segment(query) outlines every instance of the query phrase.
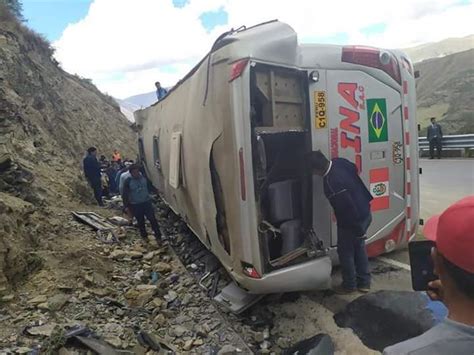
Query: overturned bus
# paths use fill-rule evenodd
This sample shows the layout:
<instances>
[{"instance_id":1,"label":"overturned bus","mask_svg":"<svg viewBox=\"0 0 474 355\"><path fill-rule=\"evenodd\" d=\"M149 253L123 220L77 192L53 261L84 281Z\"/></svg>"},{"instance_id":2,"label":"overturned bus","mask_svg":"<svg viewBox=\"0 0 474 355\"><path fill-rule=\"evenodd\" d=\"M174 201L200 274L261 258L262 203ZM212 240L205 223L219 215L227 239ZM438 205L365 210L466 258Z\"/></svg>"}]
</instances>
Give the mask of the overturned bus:
<instances>
[{"instance_id":1,"label":"overturned bus","mask_svg":"<svg viewBox=\"0 0 474 355\"><path fill-rule=\"evenodd\" d=\"M412 65L407 56L400 52L360 46L299 45L295 31L285 23L273 21L248 28L228 32L219 37L208 54L160 101L135 113L139 136L140 153L148 176L172 209L182 217L203 244L216 255L238 286L255 294L328 288L330 281L332 266L337 263L337 232L333 212L323 193L322 179L312 175L304 157L310 150L320 150L330 158L345 157L356 164L360 175L374 197L372 204L373 221L368 232L367 247L369 256L377 256L406 244L416 233L419 211L419 195L417 161L417 127L415 115L415 82Z\"/></svg>"}]
</instances>

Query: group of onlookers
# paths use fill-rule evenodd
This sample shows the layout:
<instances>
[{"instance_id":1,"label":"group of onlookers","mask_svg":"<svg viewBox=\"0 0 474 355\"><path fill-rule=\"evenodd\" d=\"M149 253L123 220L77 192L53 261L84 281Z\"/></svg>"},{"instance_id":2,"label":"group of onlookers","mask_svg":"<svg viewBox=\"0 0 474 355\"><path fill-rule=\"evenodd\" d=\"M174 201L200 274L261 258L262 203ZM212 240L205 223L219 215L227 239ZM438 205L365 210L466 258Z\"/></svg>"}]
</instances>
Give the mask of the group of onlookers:
<instances>
[{"instance_id":1,"label":"group of onlookers","mask_svg":"<svg viewBox=\"0 0 474 355\"><path fill-rule=\"evenodd\" d=\"M145 225L145 217L149 220L156 240L160 242L161 238L161 234L154 211L149 190L149 183L141 167L132 160L122 160L120 153L115 149L110 161L103 155L97 160L97 148L91 147L87 150L87 154L83 161L83 166L85 175L94 193L95 198L100 206L104 206L103 197L110 197L113 195L121 195L124 207L123 211L131 224L134 216L136 219L140 234L144 241L147 241L147 233Z\"/></svg>"}]
</instances>

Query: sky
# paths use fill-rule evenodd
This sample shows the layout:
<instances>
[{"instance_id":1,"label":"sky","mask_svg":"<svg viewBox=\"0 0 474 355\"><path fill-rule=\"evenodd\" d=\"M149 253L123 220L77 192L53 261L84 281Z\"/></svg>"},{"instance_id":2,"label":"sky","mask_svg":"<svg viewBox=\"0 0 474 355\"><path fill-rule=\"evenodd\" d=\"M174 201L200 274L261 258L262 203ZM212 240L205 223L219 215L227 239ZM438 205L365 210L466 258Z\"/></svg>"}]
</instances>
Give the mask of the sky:
<instances>
[{"instance_id":1,"label":"sky","mask_svg":"<svg viewBox=\"0 0 474 355\"><path fill-rule=\"evenodd\" d=\"M361 0L357 1L341 0L293 0L289 1L277 0L23 0L24 16L27 20L27 25L48 38L56 49L55 57L66 71L91 79L104 92L118 98L124 98L154 90L154 82L158 80L166 87L173 85L181 78L207 53L215 39L224 31L244 25L248 26L274 19L278 19L291 25L295 30L301 43L359 44L388 48L404 48L452 37L461 37L473 33L474 0Z\"/></svg>"}]
</instances>

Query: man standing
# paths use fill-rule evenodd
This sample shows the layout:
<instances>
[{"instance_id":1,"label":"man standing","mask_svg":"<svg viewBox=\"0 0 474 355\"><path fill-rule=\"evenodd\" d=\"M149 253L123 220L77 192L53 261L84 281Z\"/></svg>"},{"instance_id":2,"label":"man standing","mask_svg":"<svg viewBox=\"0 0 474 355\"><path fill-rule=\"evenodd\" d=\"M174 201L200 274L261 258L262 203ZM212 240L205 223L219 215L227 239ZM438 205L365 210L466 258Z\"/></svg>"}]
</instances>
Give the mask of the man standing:
<instances>
[{"instance_id":1,"label":"man standing","mask_svg":"<svg viewBox=\"0 0 474 355\"><path fill-rule=\"evenodd\" d=\"M129 169L129 168L133 165L127 162L125 164L124 170L123 168L121 172L119 172L118 181L119 192L122 197L123 197L123 192L124 184L127 179L131 177L131 175Z\"/></svg>"},{"instance_id":2,"label":"man standing","mask_svg":"<svg viewBox=\"0 0 474 355\"><path fill-rule=\"evenodd\" d=\"M100 206L104 206L102 198L101 166L97 159L97 150L94 146L87 149L87 156L83 160L83 167L85 175L88 181L94 192L95 198Z\"/></svg>"},{"instance_id":3,"label":"man standing","mask_svg":"<svg viewBox=\"0 0 474 355\"><path fill-rule=\"evenodd\" d=\"M158 80L155 84L156 89L156 93L158 101L162 100L167 94L168 92L165 88L161 87L160 81L159 83Z\"/></svg>"},{"instance_id":4,"label":"man standing","mask_svg":"<svg viewBox=\"0 0 474 355\"><path fill-rule=\"evenodd\" d=\"M157 243L161 243L161 233L155 215L148 189L148 184L147 180L140 172L140 167L135 164L129 167L129 171L131 175L125 182L123 188L123 200L125 208L130 208L137 221L141 237L147 242L147 233L145 223L145 217L149 220Z\"/></svg>"},{"instance_id":5,"label":"man standing","mask_svg":"<svg viewBox=\"0 0 474 355\"><path fill-rule=\"evenodd\" d=\"M118 171L116 175L115 182L117 189L119 193L122 198L122 202L124 200L123 191L124 184L127 179L131 177L129 170L129 168L131 164L127 161L126 161L123 168ZM129 222L129 225L133 225L133 214L130 208L125 207L125 204L122 211L126 217Z\"/></svg>"},{"instance_id":6,"label":"man standing","mask_svg":"<svg viewBox=\"0 0 474 355\"><path fill-rule=\"evenodd\" d=\"M427 133L427 138L429 142L430 159L434 159L434 150L436 146L437 154L437 158L441 160L442 146L442 139L443 135L441 127L436 121L435 117L431 117L431 124L428 128Z\"/></svg>"},{"instance_id":7,"label":"man standing","mask_svg":"<svg viewBox=\"0 0 474 355\"><path fill-rule=\"evenodd\" d=\"M349 161L343 158L336 158L329 161L321 151L314 151L309 154L309 160L313 173L323 177L324 192L334 210L337 222L337 250L341 267L342 279L342 284L333 290L339 294L350 294L359 291L365 293L369 292L371 280L369 269L368 258L365 246L366 232L372 220L370 208L370 202L373 198L368 190L358 175L357 167Z\"/></svg>"},{"instance_id":8,"label":"man standing","mask_svg":"<svg viewBox=\"0 0 474 355\"><path fill-rule=\"evenodd\" d=\"M442 301L448 309L448 315L446 319L423 334L419 336L389 347L384 350L384 355L412 354L417 355L442 355L446 354L455 355L473 354L474 348L474 196L469 196L448 207L440 216L434 216L427 221L424 231L426 237L436 242L436 246L432 251L432 256L434 267L434 273L440 278L428 284L431 290L427 292L430 299Z\"/></svg>"},{"instance_id":9,"label":"man standing","mask_svg":"<svg viewBox=\"0 0 474 355\"><path fill-rule=\"evenodd\" d=\"M109 185L109 192L115 195L119 192L118 186L116 182L116 179L119 169L117 161L113 161L111 165L108 167L106 172L108 177Z\"/></svg>"}]
</instances>

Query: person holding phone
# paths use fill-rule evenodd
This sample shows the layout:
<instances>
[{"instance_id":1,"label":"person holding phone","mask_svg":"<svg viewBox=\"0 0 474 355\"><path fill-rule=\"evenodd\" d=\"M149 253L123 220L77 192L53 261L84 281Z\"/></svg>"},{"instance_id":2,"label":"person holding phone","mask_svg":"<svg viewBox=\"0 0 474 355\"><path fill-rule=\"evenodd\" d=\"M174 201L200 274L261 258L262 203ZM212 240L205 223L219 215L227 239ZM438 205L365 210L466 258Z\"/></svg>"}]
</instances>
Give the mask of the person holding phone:
<instances>
[{"instance_id":1,"label":"person holding phone","mask_svg":"<svg viewBox=\"0 0 474 355\"><path fill-rule=\"evenodd\" d=\"M429 219L424 229L424 233L427 238L434 241L436 246L432 250L432 256L434 267L434 274L439 278L428 283L427 295L433 300L438 300L444 303L449 311L446 319L423 334L419 336L389 347L384 350L384 355L398 355L403 354L420 355L424 354L428 355L445 354L453 355L474 353L474 195L465 198L455 203L448 208L439 216L435 216Z\"/></svg>"}]
</instances>

